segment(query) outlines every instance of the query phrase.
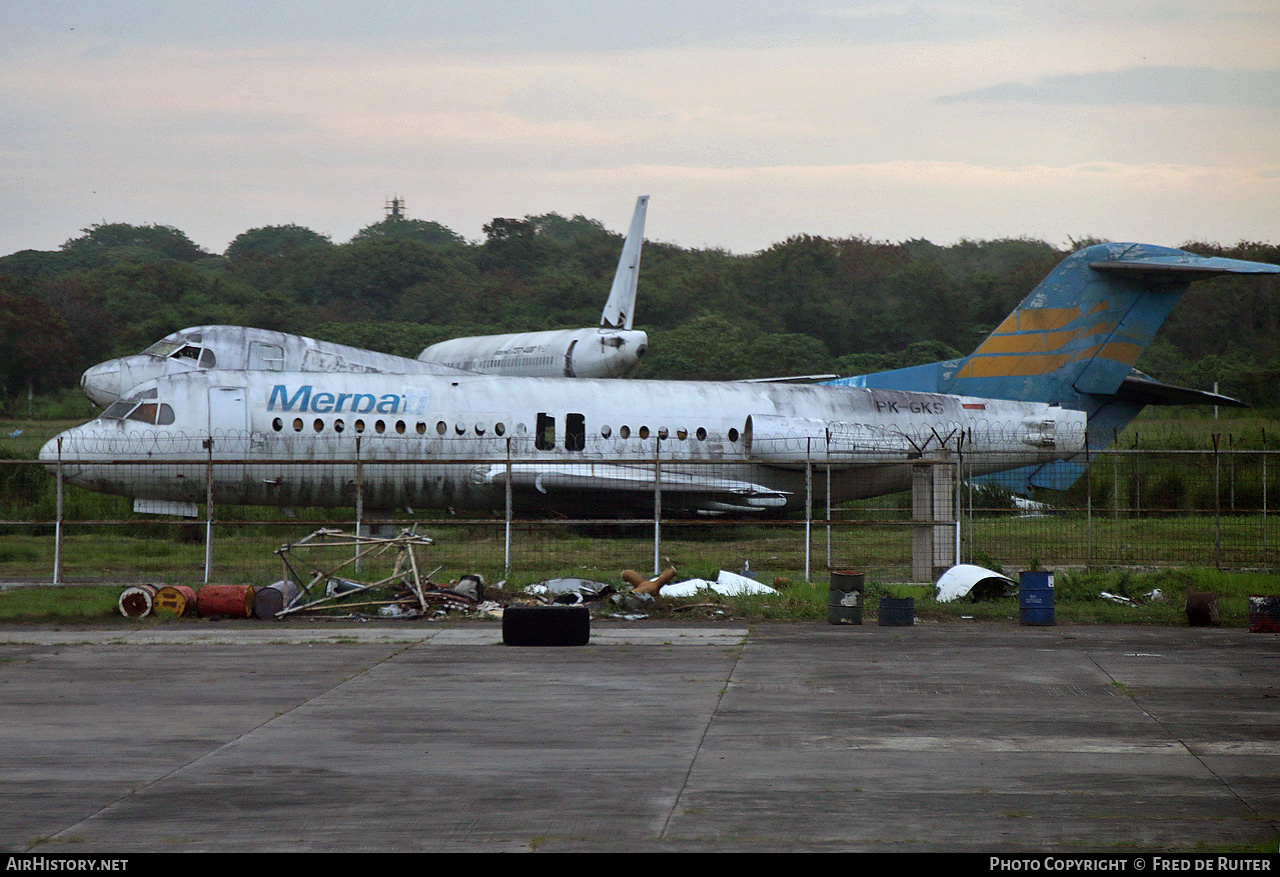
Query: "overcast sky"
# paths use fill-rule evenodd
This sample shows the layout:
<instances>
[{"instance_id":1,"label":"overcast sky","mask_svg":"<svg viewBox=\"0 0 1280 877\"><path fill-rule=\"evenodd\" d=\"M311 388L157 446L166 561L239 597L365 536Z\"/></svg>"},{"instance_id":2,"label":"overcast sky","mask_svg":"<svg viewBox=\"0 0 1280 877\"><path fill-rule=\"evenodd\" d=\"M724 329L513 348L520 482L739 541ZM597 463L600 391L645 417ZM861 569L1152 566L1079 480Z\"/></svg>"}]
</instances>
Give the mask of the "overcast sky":
<instances>
[{"instance_id":1,"label":"overcast sky","mask_svg":"<svg viewBox=\"0 0 1280 877\"><path fill-rule=\"evenodd\" d=\"M650 194L648 239L749 253L796 234L945 242L1026 235L1059 244L1088 235L1176 246L1188 240L1280 242L1280 1L1262 0L760 0L610 3L575 1L218 0L6 0L0 7L0 253L54 248L94 222L174 225L213 252L250 227L298 223L342 241L382 216L387 197L405 197L411 218L436 220L475 240L494 216L579 212L624 232L637 195Z\"/></svg>"}]
</instances>

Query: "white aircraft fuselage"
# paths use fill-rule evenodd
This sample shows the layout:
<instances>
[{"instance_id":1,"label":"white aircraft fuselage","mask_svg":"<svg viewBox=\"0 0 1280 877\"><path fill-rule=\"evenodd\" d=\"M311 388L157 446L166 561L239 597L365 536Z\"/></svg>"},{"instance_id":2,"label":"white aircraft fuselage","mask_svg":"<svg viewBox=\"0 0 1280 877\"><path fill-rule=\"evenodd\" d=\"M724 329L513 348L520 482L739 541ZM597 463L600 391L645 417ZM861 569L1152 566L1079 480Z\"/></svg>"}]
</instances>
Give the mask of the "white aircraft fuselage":
<instances>
[{"instance_id":1,"label":"white aircraft fuselage","mask_svg":"<svg viewBox=\"0 0 1280 877\"><path fill-rule=\"evenodd\" d=\"M165 376L213 370L278 372L423 374L450 375L463 372L438 363L422 361L282 332L230 325L206 325L186 328L173 333L151 345L144 352L103 362L86 370L81 378L81 390L97 405L107 408L139 384Z\"/></svg>"},{"instance_id":2,"label":"white aircraft fuselage","mask_svg":"<svg viewBox=\"0 0 1280 877\"><path fill-rule=\"evenodd\" d=\"M169 376L141 385L97 419L58 435L40 452L43 462L60 465L67 483L145 500L197 503L206 499L207 461L244 461L214 466L213 498L219 503L343 507L355 506L358 479L365 508L430 507L501 509L509 481L517 511L552 509L595 516L651 509L655 493L654 459L659 459L662 508L715 513L795 509L805 502L806 462L819 472L832 471L831 496L837 501L892 492L910 486L909 459L960 450L976 474L1031 465L1078 453L1084 446L1084 413L1045 404L863 388L710 382L577 380L502 377L206 371Z\"/></svg>"},{"instance_id":3,"label":"white aircraft fuselage","mask_svg":"<svg viewBox=\"0 0 1280 877\"><path fill-rule=\"evenodd\" d=\"M641 330L583 328L452 339L425 348L418 356L418 361L435 363L467 371L525 377L576 377L605 378L626 377L635 371L647 349L647 334Z\"/></svg>"}]
</instances>

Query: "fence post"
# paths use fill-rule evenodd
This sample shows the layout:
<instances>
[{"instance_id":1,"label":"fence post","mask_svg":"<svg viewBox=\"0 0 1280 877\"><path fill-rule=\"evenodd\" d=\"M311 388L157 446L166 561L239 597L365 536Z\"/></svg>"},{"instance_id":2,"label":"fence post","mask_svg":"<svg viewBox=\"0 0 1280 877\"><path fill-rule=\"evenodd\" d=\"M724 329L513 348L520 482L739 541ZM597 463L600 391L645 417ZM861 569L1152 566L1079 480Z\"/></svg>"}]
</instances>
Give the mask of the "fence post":
<instances>
[{"instance_id":1,"label":"fence post","mask_svg":"<svg viewBox=\"0 0 1280 877\"><path fill-rule=\"evenodd\" d=\"M961 527L962 511L961 480L963 476L962 435L957 438L957 452L954 477L952 503L954 522L954 542L953 565L961 564L961 552L962 538Z\"/></svg>"},{"instance_id":2,"label":"fence post","mask_svg":"<svg viewBox=\"0 0 1280 877\"><path fill-rule=\"evenodd\" d=\"M1120 550L1119 503L1120 496L1119 489L1119 460L1117 431L1113 428L1113 440L1110 451L1113 465L1113 515L1112 542L1112 564L1119 564L1121 554Z\"/></svg>"},{"instance_id":3,"label":"fence post","mask_svg":"<svg viewBox=\"0 0 1280 877\"><path fill-rule=\"evenodd\" d=\"M1142 458L1138 447L1139 439L1138 434L1135 430L1133 464L1132 468L1134 483L1134 495L1132 517L1136 520L1142 518L1142 501L1141 496L1142 474Z\"/></svg>"},{"instance_id":4,"label":"fence post","mask_svg":"<svg viewBox=\"0 0 1280 877\"><path fill-rule=\"evenodd\" d=\"M966 489L968 500L967 514L969 535L968 540L969 548L965 558L972 564L973 559L973 549L975 538L973 492L974 469L975 461L972 455L969 462L969 473L966 482ZM966 436L972 445L972 428L961 436ZM961 559L957 558L957 563Z\"/></svg>"},{"instance_id":5,"label":"fence post","mask_svg":"<svg viewBox=\"0 0 1280 877\"><path fill-rule=\"evenodd\" d=\"M812 437L806 437L806 491L805 514L805 547L804 551L805 579L807 583L811 583L811 535L812 513L812 472L811 447Z\"/></svg>"},{"instance_id":6,"label":"fence post","mask_svg":"<svg viewBox=\"0 0 1280 877\"><path fill-rule=\"evenodd\" d=\"M1234 448L1233 434L1228 434L1229 456L1228 454L1229 468L1229 508L1233 513L1235 510L1235 481L1236 459Z\"/></svg>"},{"instance_id":7,"label":"fence post","mask_svg":"<svg viewBox=\"0 0 1280 877\"><path fill-rule=\"evenodd\" d=\"M213 528L214 510L213 487L213 453L214 439L210 437L204 441L204 446L207 451L206 476L206 540L205 553L204 584L209 584L211 577L212 563Z\"/></svg>"},{"instance_id":8,"label":"fence post","mask_svg":"<svg viewBox=\"0 0 1280 877\"><path fill-rule=\"evenodd\" d=\"M832 515L831 480L830 447L830 440L828 434L827 449L827 457L825 473L826 513L826 564L829 571L832 567L832 530L831 526Z\"/></svg>"},{"instance_id":9,"label":"fence post","mask_svg":"<svg viewBox=\"0 0 1280 877\"><path fill-rule=\"evenodd\" d=\"M1215 489L1214 502L1214 567L1221 569L1221 540L1220 509L1221 505L1220 496L1220 470L1221 466L1220 449L1220 434L1214 433L1212 437L1214 452L1214 485Z\"/></svg>"},{"instance_id":10,"label":"fence post","mask_svg":"<svg viewBox=\"0 0 1280 877\"><path fill-rule=\"evenodd\" d=\"M655 439L654 476L654 524L653 547L653 573L655 577L660 574L660 540L661 498L661 474L660 457L661 437Z\"/></svg>"},{"instance_id":11,"label":"fence post","mask_svg":"<svg viewBox=\"0 0 1280 877\"><path fill-rule=\"evenodd\" d=\"M1092 481L1091 458L1091 449L1089 445L1087 429L1085 435L1085 445L1086 467L1085 475L1086 487L1086 530L1087 534L1086 563L1089 568L1093 566L1093 539L1092 516Z\"/></svg>"},{"instance_id":12,"label":"fence post","mask_svg":"<svg viewBox=\"0 0 1280 877\"><path fill-rule=\"evenodd\" d=\"M53 584L61 584L61 561L63 538L63 501L64 479L62 460L62 449L63 439L60 435L57 439L57 452L58 456L56 474L56 505L55 544Z\"/></svg>"},{"instance_id":13,"label":"fence post","mask_svg":"<svg viewBox=\"0 0 1280 877\"><path fill-rule=\"evenodd\" d=\"M361 452L362 437L357 434L355 442L356 462L356 476L355 480L356 496L355 515L356 513L355 530L356 542L354 567L357 572L361 570L360 550L361 546L359 540L362 534L363 494L363 474Z\"/></svg>"},{"instance_id":14,"label":"fence post","mask_svg":"<svg viewBox=\"0 0 1280 877\"><path fill-rule=\"evenodd\" d=\"M504 546L504 576L510 576L511 562L510 554L511 548L511 530L513 511L511 444L511 437L506 437L506 475L505 498L505 523Z\"/></svg>"}]
</instances>

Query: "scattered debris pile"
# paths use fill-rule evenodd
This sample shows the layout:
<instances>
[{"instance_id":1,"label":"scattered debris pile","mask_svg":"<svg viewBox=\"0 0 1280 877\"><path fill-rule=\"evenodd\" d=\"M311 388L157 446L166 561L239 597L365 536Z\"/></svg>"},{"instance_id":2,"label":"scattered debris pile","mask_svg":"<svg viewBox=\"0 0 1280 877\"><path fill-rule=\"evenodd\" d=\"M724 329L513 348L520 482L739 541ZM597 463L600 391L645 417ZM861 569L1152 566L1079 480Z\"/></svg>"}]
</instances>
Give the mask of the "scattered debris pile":
<instances>
[{"instance_id":1,"label":"scattered debris pile","mask_svg":"<svg viewBox=\"0 0 1280 877\"><path fill-rule=\"evenodd\" d=\"M720 570L715 581L696 578L673 584L664 584L659 591L661 596L686 598L694 596L700 591L710 591L720 595L733 597L746 595L777 594L776 588L761 584L752 578L725 570ZM775 580L778 585L782 582Z\"/></svg>"},{"instance_id":2,"label":"scattered debris pile","mask_svg":"<svg viewBox=\"0 0 1280 877\"><path fill-rule=\"evenodd\" d=\"M530 585L517 594L501 594L505 580L496 584L497 595L486 597L484 577L471 573L442 585L432 580L441 566L423 575L419 551L434 544L431 538L407 530L394 537L353 534L343 530L323 528L275 550L285 572L282 579L263 588L246 585L206 585L198 590L183 586L145 585L127 588L120 597L119 610L128 618L156 615L281 619L296 617L336 619L434 619L454 612L501 619L504 608L520 606L593 604L623 610L609 615L630 621L645 618L657 598L715 600L720 596L779 593L750 577L722 570L715 582L696 578L677 583L674 567L650 579L632 569L621 572L622 586L576 577L557 578ZM675 610L713 606L715 602L698 602ZM775 585L789 585L786 579L775 579Z\"/></svg>"},{"instance_id":3,"label":"scattered debris pile","mask_svg":"<svg viewBox=\"0 0 1280 877\"><path fill-rule=\"evenodd\" d=\"M474 607L482 597L482 583L476 596L442 587L431 581L439 567L423 576L416 551L434 544L431 538L407 530L394 537L378 537L331 529L320 529L294 543L287 544L276 550L284 566L285 581L296 583L297 591L273 617L282 618L295 614L328 612L339 607L345 610L368 610L353 615L401 618L416 618L445 613L452 609ZM370 582L356 578L365 565L374 565L389 555L395 558L390 573ZM309 575L301 575L298 567L309 568ZM383 597L375 592L391 591L390 596Z\"/></svg>"},{"instance_id":4,"label":"scattered debris pile","mask_svg":"<svg viewBox=\"0 0 1280 877\"><path fill-rule=\"evenodd\" d=\"M418 551L433 544L432 538L407 531L393 537L371 536L324 528L274 551L283 564L284 578L262 589L246 585L207 585L199 589L146 585L125 589L118 604L122 614L135 619L164 612L174 615L197 614L203 617L256 617L272 619L346 612L338 617L431 618L453 611L475 612L501 608L497 603L485 603L483 576L468 574L445 586L431 581L440 568L422 574ZM390 573L367 581L359 578L362 568L386 567L391 558Z\"/></svg>"},{"instance_id":5,"label":"scattered debris pile","mask_svg":"<svg viewBox=\"0 0 1280 877\"><path fill-rule=\"evenodd\" d=\"M1131 597L1106 591L1099 591L1098 596L1102 599L1120 605L1139 607L1154 603L1166 603L1168 599L1161 589L1157 588L1140 597Z\"/></svg>"}]
</instances>

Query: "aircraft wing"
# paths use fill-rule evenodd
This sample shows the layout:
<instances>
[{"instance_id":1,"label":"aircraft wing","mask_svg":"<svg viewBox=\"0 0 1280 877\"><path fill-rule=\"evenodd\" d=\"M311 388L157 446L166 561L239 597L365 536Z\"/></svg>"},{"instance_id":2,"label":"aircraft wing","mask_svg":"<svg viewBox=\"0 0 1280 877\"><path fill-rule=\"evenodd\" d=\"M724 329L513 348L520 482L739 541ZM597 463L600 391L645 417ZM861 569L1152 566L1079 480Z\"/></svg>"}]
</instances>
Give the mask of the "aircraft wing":
<instances>
[{"instance_id":1,"label":"aircraft wing","mask_svg":"<svg viewBox=\"0 0 1280 877\"><path fill-rule=\"evenodd\" d=\"M509 468L511 485L517 488L532 488L543 494L562 491L612 493L622 492L653 493L655 486L653 469L609 463L548 463L514 463ZM660 478L662 492L696 497L693 506L712 511L760 511L784 506L789 492L746 481L662 470ZM508 468L504 463L476 468L472 479L483 484L506 484Z\"/></svg>"}]
</instances>

